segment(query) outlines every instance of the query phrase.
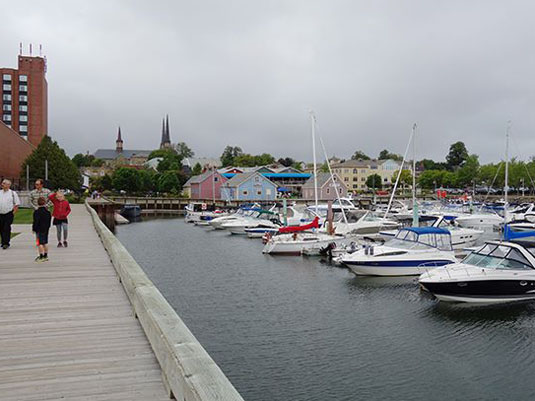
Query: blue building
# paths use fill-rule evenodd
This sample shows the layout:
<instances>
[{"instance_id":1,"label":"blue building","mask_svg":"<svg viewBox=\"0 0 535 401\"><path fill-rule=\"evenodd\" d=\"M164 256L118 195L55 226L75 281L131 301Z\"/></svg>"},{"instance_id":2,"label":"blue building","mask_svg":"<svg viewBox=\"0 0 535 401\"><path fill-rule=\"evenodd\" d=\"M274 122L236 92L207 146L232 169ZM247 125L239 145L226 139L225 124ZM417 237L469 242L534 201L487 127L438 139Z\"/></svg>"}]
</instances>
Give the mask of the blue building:
<instances>
[{"instance_id":1,"label":"blue building","mask_svg":"<svg viewBox=\"0 0 535 401\"><path fill-rule=\"evenodd\" d=\"M221 198L225 200L249 200L253 201L260 200L272 200L276 199L277 193L277 185L255 170L254 172L244 173L234 175L231 179L221 186Z\"/></svg>"}]
</instances>

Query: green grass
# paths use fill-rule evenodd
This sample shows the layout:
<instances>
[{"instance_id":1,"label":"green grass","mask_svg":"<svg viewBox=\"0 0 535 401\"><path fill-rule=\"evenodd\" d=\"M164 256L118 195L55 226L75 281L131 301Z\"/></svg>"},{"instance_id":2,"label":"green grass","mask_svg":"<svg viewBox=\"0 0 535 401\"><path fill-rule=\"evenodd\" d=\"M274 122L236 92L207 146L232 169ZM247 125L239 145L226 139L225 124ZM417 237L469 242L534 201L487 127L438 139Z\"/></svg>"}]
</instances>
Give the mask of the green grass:
<instances>
[{"instance_id":1,"label":"green grass","mask_svg":"<svg viewBox=\"0 0 535 401\"><path fill-rule=\"evenodd\" d=\"M13 231L10 235L10 237L11 239L20 234L21 233L16 232L18 233L13 233Z\"/></svg>"},{"instance_id":2,"label":"green grass","mask_svg":"<svg viewBox=\"0 0 535 401\"><path fill-rule=\"evenodd\" d=\"M19 209L15 215L14 218L13 224L32 224L33 220L33 209L21 208L19 208Z\"/></svg>"}]
</instances>

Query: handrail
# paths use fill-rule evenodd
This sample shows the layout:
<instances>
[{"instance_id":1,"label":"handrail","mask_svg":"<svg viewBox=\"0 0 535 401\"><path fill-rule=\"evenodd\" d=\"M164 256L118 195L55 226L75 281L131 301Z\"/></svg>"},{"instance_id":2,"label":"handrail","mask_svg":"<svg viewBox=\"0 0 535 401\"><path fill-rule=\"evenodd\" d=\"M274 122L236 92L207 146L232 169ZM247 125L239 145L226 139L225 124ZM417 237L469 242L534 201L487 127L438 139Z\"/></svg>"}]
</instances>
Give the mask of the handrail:
<instances>
[{"instance_id":1,"label":"handrail","mask_svg":"<svg viewBox=\"0 0 535 401\"><path fill-rule=\"evenodd\" d=\"M102 222L93 208L86 202L86 207L91 216L96 230L105 248L109 255L129 299L161 367L164 382L170 397L186 401L243 401L243 399L228 379L202 346L156 287L146 275L142 269L121 243Z\"/></svg>"}]
</instances>

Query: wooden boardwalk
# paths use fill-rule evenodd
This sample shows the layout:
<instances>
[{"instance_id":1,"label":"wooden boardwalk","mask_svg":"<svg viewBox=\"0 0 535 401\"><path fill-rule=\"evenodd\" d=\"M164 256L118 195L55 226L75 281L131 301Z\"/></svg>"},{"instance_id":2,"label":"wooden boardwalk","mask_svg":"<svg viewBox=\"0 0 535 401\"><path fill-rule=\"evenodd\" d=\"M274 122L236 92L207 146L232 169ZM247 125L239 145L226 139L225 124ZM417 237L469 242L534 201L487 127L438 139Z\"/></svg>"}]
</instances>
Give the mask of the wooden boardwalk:
<instances>
[{"instance_id":1,"label":"wooden boardwalk","mask_svg":"<svg viewBox=\"0 0 535 401\"><path fill-rule=\"evenodd\" d=\"M150 345L139 323L133 315L132 308L105 250L94 228L91 218L84 205L73 205L73 211L69 219L69 248L56 248L55 228L51 226L49 262L34 263L36 253L31 225L14 225L14 231L21 233L12 240L11 248L6 251L0 249L0 397L1 401L46 400L168 400L161 376L161 371Z\"/></svg>"}]
</instances>

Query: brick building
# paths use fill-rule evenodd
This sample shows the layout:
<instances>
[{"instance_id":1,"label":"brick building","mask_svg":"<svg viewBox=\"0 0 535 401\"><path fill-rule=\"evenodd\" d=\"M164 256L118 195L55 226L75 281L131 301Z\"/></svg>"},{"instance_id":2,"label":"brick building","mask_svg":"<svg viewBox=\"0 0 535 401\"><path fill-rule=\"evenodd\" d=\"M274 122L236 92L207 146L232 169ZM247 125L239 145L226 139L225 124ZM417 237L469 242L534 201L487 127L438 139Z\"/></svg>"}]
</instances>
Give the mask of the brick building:
<instances>
[{"instance_id":1,"label":"brick building","mask_svg":"<svg viewBox=\"0 0 535 401\"><path fill-rule=\"evenodd\" d=\"M0 112L0 143L2 147L2 158L0 158L0 177L18 178L20 174L20 166L24 160L39 144L48 131L48 108L46 72L46 58L29 56L20 54L18 58L18 68L0 68L0 77L2 81L2 98Z\"/></svg>"}]
</instances>

